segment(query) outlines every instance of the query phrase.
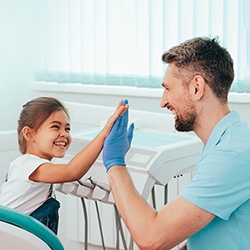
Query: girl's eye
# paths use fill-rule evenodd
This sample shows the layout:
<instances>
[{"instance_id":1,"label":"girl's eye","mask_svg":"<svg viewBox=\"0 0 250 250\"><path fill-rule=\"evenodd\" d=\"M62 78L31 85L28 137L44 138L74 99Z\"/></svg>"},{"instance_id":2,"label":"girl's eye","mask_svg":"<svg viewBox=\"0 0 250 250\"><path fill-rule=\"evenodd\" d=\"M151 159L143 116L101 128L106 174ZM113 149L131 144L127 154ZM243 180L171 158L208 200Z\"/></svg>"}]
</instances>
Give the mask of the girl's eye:
<instances>
[{"instance_id":1,"label":"girl's eye","mask_svg":"<svg viewBox=\"0 0 250 250\"><path fill-rule=\"evenodd\" d=\"M70 132L71 129L69 127L64 129L67 131Z\"/></svg>"},{"instance_id":2,"label":"girl's eye","mask_svg":"<svg viewBox=\"0 0 250 250\"><path fill-rule=\"evenodd\" d=\"M60 127L57 125L53 125L52 128L58 129Z\"/></svg>"}]
</instances>

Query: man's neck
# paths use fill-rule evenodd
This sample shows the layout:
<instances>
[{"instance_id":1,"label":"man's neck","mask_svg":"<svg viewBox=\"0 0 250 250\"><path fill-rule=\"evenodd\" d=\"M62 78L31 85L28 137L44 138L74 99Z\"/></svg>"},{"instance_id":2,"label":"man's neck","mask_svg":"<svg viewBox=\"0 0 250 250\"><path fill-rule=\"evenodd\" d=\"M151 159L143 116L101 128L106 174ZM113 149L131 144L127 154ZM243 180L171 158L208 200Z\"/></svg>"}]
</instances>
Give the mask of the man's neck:
<instances>
[{"instance_id":1,"label":"man's neck","mask_svg":"<svg viewBox=\"0 0 250 250\"><path fill-rule=\"evenodd\" d=\"M194 131L204 144L206 144L209 137L212 131L219 121L229 113L230 113L230 108L229 110L228 104L222 105L215 105L211 104L211 105L202 109L201 110L199 115L197 119L197 123L194 129Z\"/></svg>"}]
</instances>

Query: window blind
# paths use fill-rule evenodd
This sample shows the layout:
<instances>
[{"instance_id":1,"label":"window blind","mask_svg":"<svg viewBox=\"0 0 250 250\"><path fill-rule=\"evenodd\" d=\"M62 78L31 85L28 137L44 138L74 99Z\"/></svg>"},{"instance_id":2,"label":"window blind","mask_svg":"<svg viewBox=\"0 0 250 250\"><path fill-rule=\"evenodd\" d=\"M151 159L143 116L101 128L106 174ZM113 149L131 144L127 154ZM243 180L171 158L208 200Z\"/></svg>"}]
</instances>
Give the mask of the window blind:
<instances>
[{"instance_id":1,"label":"window blind","mask_svg":"<svg viewBox=\"0 0 250 250\"><path fill-rule=\"evenodd\" d=\"M42 49L41 54L42 62L35 74L35 80L49 82L128 86L154 88L161 88L161 82L166 65L162 63L161 58L163 52L185 40L198 36L218 36L221 44L228 49L234 60L236 77L231 91L242 92L250 92L250 78L247 74L250 66L250 49L247 43L250 39L248 18L244 10L250 10L249 0L105 0L45 0L43 8L43 29L41 39Z\"/></svg>"}]
</instances>

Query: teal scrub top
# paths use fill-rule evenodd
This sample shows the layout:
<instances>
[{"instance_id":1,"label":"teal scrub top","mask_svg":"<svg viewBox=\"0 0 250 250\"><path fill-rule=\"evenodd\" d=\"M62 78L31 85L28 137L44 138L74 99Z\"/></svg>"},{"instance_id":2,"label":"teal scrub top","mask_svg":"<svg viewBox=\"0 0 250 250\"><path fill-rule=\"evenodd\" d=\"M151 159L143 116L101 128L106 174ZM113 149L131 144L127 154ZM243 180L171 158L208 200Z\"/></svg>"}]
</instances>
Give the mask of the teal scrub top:
<instances>
[{"instance_id":1,"label":"teal scrub top","mask_svg":"<svg viewBox=\"0 0 250 250\"><path fill-rule=\"evenodd\" d=\"M194 171L193 179L180 195L185 199L199 207L217 216L206 226L188 239L188 250L220 250L224 249L231 250L243 250L250 249L250 130L247 122L241 121L238 111L232 111L227 115L216 125L211 134L206 145L203 147L200 158Z\"/></svg>"}]
</instances>

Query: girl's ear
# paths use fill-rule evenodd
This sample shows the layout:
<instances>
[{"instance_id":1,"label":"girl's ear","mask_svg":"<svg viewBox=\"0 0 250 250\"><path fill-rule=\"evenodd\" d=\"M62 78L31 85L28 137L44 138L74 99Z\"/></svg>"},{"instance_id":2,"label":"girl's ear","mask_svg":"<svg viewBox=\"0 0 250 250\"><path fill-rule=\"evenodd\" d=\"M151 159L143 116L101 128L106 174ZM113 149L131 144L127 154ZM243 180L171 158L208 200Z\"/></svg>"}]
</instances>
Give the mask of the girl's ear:
<instances>
[{"instance_id":1,"label":"girl's ear","mask_svg":"<svg viewBox=\"0 0 250 250\"><path fill-rule=\"evenodd\" d=\"M34 141L33 132L33 131L30 127L27 126L23 127L22 131L23 135L23 137L27 140L25 141L29 141L33 142Z\"/></svg>"}]
</instances>

